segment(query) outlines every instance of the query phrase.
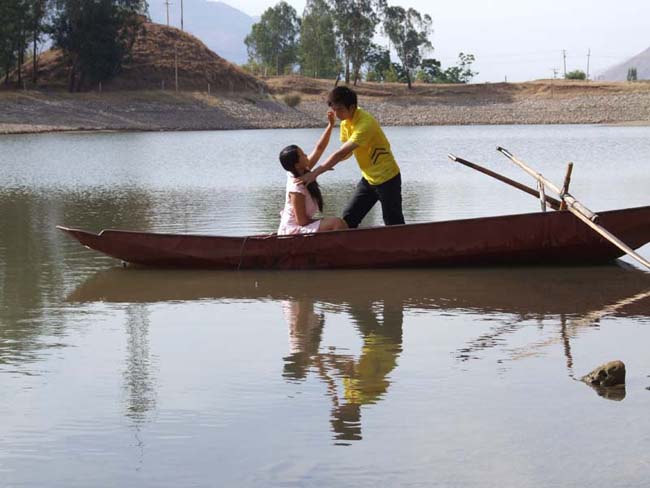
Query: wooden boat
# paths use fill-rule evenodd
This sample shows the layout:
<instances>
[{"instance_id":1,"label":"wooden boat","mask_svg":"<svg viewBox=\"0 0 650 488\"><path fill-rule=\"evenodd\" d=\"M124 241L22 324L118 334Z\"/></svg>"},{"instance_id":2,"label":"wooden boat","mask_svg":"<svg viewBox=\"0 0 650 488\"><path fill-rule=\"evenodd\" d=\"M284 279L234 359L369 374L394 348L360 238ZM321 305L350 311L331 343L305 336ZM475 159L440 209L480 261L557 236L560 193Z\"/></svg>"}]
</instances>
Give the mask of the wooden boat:
<instances>
[{"instance_id":1,"label":"wooden boat","mask_svg":"<svg viewBox=\"0 0 650 488\"><path fill-rule=\"evenodd\" d=\"M87 247L131 264L154 267L203 268L232 270L255 269L331 269L465 266L547 264L594 264L610 262L625 253L567 211L558 211L370 228L290 236L258 235L239 237L167 234L113 230L104 230L97 234L77 229L58 227ZM650 242L650 206L599 212L599 225L615 235L634 250Z\"/></svg>"}]
</instances>

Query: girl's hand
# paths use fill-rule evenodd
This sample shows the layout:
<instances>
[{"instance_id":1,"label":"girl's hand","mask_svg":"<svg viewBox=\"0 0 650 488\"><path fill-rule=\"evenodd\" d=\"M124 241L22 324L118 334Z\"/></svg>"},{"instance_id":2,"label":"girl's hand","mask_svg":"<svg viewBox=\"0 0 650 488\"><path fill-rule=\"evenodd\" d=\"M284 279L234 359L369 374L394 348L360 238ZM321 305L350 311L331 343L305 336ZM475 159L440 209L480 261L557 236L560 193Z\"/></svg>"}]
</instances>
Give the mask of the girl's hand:
<instances>
[{"instance_id":1,"label":"girl's hand","mask_svg":"<svg viewBox=\"0 0 650 488\"><path fill-rule=\"evenodd\" d=\"M336 117L334 111L330 109L330 110L327 111L328 124L333 127L335 123L336 119Z\"/></svg>"}]
</instances>

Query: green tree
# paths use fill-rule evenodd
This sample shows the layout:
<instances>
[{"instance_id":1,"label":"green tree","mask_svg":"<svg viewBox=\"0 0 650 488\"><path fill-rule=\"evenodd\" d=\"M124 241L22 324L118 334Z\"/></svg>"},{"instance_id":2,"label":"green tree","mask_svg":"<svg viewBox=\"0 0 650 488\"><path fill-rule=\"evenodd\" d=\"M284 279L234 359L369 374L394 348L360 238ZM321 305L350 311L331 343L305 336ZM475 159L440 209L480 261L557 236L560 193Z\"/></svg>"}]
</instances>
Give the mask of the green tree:
<instances>
[{"instance_id":1,"label":"green tree","mask_svg":"<svg viewBox=\"0 0 650 488\"><path fill-rule=\"evenodd\" d=\"M47 28L46 22L46 18L48 11L48 0L29 0L29 18L28 20L30 28L32 48L32 83L36 84L38 76L38 45L42 40Z\"/></svg>"},{"instance_id":2,"label":"green tree","mask_svg":"<svg viewBox=\"0 0 650 488\"><path fill-rule=\"evenodd\" d=\"M335 76L337 72L337 50L332 13L325 0L308 0L302 17L299 50L299 60L302 73L309 76L325 78Z\"/></svg>"},{"instance_id":3,"label":"green tree","mask_svg":"<svg viewBox=\"0 0 650 488\"><path fill-rule=\"evenodd\" d=\"M478 72L474 72L471 68L475 60L475 56L471 54L465 54L461 52L459 55L458 61L456 65L446 69L441 75L439 80L435 80L438 82L445 83L466 83L470 82L472 78L478 74Z\"/></svg>"},{"instance_id":4,"label":"green tree","mask_svg":"<svg viewBox=\"0 0 650 488\"><path fill-rule=\"evenodd\" d=\"M9 75L15 67L18 85L22 84L22 66L28 42L29 22L29 4L28 0L0 1L0 68L5 77L5 84L9 84Z\"/></svg>"},{"instance_id":5,"label":"green tree","mask_svg":"<svg viewBox=\"0 0 650 488\"><path fill-rule=\"evenodd\" d=\"M376 26L380 23L379 13L385 5L385 0L329 0L333 13L336 32L343 56L346 83L350 82L351 75L353 75L355 84L359 78L361 67L366 62L366 58L371 49Z\"/></svg>"},{"instance_id":6,"label":"green tree","mask_svg":"<svg viewBox=\"0 0 650 488\"><path fill-rule=\"evenodd\" d=\"M52 26L52 34L54 45L62 50L69 69L69 88L70 92L82 90L87 82L95 83L115 76L121 69L123 62L127 59L136 36L141 26L142 16L146 11L147 3L141 0L55 0L55 9Z\"/></svg>"},{"instance_id":7,"label":"green tree","mask_svg":"<svg viewBox=\"0 0 650 488\"><path fill-rule=\"evenodd\" d=\"M391 68L391 63L389 50L373 43L366 58L367 73L365 78L369 81L386 81L386 74Z\"/></svg>"},{"instance_id":8,"label":"green tree","mask_svg":"<svg viewBox=\"0 0 650 488\"><path fill-rule=\"evenodd\" d=\"M432 49L432 45L428 38L431 33L432 19L426 13L423 17L419 12L411 8L407 10L398 6L385 8L383 27L384 31L393 44L403 68L409 89L411 88L412 75L421 63L423 52L428 49Z\"/></svg>"},{"instance_id":9,"label":"green tree","mask_svg":"<svg viewBox=\"0 0 650 488\"><path fill-rule=\"evenodd\" d=\"M256 63L272 69L276 75L284 73L286 67L290 67L297 61L297 37L300 30L300 23L295 9L282 0L277 5L266 10L258 23L253 24L251 32L245 39L250 63Z\"/></svg>"},{"instance_id":10,"label":"green tree","mask_svg":"<svg viewBox=\"0 0 650 488\"><path fill-rule=\"evenodd\" d=\"M631 67L628 69L627 76L627 81L637 81L637 68L635 67Z\"/></svg>"},{"instance_id":11,"label":"green tree","mask_svg":"<svg viewBox=\"0 0 650 488\"><path fill-rule=\"evenodd\" d=\"M572 80L586 80L586 74L584 71L580 70L569 71L565 76L565 79Z\"/></svg>"},{"instance_id":12,"label":"green tree","mask_svg":"<svg viewBox=\"0 0 650 488\"><path fill-rule=\"evenodd\" d=\"M441 68L441 63L439 60L432 58L426 58L421 61L420 68L418 71L418 80L428 83L435 83L444 78L443 72Z\"/></svg>"},{"instance_id":13,"label":"green tree","mask_svg":"<svg viewBox=\"0 0 650 488\"><path fill-rule=\"evenodd\" d=\"M461 52L459 55L459 59L456 65L443 70L440 61L430 58L422 60L417 75L417 80L429 83L467 83L479 73L472 70L472 65L475 60L475 56L471 54L465 54Z\"/></svg>"},{"instance_id":14,"label":"green tree","mask_svg":"<svg viewBox=\"0 0 650 488\"><path fill-rule=\"evenodd\" d=\"M5 78L4 83L9 84L9 74L16 60L15 57L14 42L16 30L17 15L18 11L16 4L12 2L3 2L0 2L0 36L0 72Z\"/></svg>"}]
</instances>

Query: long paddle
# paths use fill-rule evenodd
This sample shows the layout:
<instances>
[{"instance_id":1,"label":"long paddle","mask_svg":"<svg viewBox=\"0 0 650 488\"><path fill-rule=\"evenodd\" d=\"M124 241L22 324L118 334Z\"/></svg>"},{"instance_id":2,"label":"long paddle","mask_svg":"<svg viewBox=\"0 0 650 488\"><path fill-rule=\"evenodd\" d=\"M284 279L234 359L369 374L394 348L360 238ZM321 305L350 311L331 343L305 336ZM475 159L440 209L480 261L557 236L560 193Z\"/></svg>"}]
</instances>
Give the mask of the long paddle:
<instances>
[{"instance_id":1,"label":"long paddle","mask_svg":"<svg viewBox=\"0 0 650 488\"><path fill-rule=\"evenodd\" d=\"M540 199L540 193L532 188L479 165L458 157L452 154L448 154L448 157L453 161L457 162L494 178ZM561 202L549 196L545 196L546 203L555 210L560 210Z\"/></svg>"},{"instance_id":2,"label":"long paddle","mask_svg":"<svg viewBox=\"0 0 650 488\"><path fill-rule=\"evenodd\" d=\"M650 261L641 256L619 239L601 226L593 222L597 219L597 215L584 206L571 195L567 192L565 192L549 181L539 173L535 171L519 160L506 149L498 146L497 150L503 154L514 163L538 181L559 195L561 199L565 202L569 211L603 237L641 264L650 269Z\"/></svg>"}]
</instances>

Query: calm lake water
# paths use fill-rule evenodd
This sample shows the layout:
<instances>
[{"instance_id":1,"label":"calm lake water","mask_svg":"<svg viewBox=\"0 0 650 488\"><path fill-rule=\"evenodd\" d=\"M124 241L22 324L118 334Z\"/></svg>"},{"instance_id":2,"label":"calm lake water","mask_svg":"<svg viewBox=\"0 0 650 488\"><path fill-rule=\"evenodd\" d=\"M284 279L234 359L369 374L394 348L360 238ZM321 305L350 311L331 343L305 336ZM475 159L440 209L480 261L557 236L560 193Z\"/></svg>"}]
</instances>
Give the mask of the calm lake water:
<instances>
[{"instance_id":1,"label":"calm lake water","mask_svg":"<svg viewBox=\"0 0 650 488\"><path fill-rule=\"evenodd\" d=\"M57 224L96 230L111 228L234 235L275 231L283 202L285 176L276 159L280 149L291 142L311 149L319 130L268 130L228 132L28 135L0 137L0 486L59 487L116 486L439 486L443 487L646 486L650 465L650 275L629 262L604 267L300 272L231 272L122 269L116 261L87 250L55 229ZM386 130L403 173L405 218L413 222L538 211L537 200L446 159L449 151L533 186L529 178L493 149L500 144L560 185L568 160L575 163L571 192L594 211L650 204L650 127L570 126L390 128ZM350 160L321 178L328 215L337 215L354 188L359 172ZM626 389L604 397L577 380L600 363L621 358L628 368ZM382 215L373 211L364 224L379 225ZM649 257L650 245L638 251Z\"/></svg>"}]
</instances>

